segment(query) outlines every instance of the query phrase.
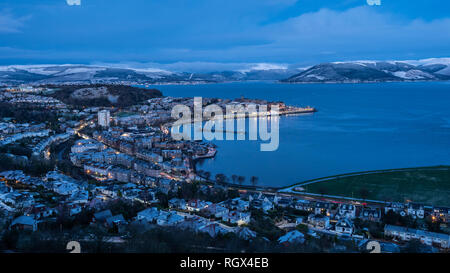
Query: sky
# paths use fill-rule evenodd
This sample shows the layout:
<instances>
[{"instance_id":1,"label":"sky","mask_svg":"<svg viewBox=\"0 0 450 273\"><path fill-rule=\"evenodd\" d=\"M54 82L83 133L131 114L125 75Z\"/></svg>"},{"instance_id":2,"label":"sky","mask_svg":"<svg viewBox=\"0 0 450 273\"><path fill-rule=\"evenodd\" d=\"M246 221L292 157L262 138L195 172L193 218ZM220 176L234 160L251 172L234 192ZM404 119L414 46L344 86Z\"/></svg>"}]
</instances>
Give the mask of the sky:
<instances>
[{"instance_id":1,"label":"sky","mask_svg":"<svg viewBox=\"0 0 450 273\"><path fill-rule=\"evenodd\" d=\"M369 5L370 0L126 0L1 0L0 5L0 64L47 64L70 63L85 64L116 63L141 65L159 63L176 67L191 66L224 68L241 63L264 63L299 66L332 61L365 60L406 60L450 56L450 0L380 0L380 5Z\"/></svg>"}]
</instances>

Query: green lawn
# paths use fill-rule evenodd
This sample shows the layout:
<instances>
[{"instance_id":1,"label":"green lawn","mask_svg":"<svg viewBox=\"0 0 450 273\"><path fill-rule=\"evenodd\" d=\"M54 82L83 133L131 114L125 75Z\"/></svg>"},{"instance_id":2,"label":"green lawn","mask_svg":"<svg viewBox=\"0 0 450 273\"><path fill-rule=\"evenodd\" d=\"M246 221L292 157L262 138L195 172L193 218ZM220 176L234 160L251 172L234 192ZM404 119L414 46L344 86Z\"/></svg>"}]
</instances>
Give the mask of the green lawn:
<instances>
[{"instance_id":1,"label":"green lawn","mask_svg":"<svg viewBox=\"0 0 450 273\"><path fill-rule=\"evenodd\" d=\"M379 173L363 174L356 174L345 177L335 177L328 180L315 183L303 186L306 192L342 196L385 201L399 201L403 202L407 200L440 206L450 206L450 166L439 166L435 167L429 167L379 171Z\"/></svg>"},{"instance_id":2,"label":"green lawn","mask_svg":"<svg viewBox=\"0 0 450 273\"><path fill-rule=\"evenodd\" d=\"M137 114L138 113L130 112L123 111L116 114L117 117L127 117L132 116Z\"/></svg>"}]
</instances>

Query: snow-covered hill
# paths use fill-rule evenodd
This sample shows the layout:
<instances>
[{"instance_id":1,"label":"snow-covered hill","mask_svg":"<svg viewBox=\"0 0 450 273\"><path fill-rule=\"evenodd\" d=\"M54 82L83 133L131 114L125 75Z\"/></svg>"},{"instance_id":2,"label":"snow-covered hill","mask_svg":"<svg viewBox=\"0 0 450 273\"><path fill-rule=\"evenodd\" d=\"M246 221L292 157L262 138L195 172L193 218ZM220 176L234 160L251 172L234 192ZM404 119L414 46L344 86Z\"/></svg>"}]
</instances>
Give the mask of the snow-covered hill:
<instances>
[{"instance_id":1,"label":"snow-covered hill","mask_svg":"<svg viewBox=\"0 0 450 273\"><path fill-rule=\"evenodd\" d=\"M374 82L397 81L429 81L450 80L450 58L443 58L441 59L430 59L414 61L360 61L342 62L326 63L313 66L282 81L290 83L336 82Z\"/></svg>"},{"instance_id":2,"label":"snow-covered hill","mask_svg":"<svg viewBox=\"0 0 450 273\"><path fill-rule=\"evenodd\" d=\"M265 68L258 67L244 71L215 71L199 73L183 72L173 72L164 70L152 69L146 69L122 68L103 66L75 65L32 65L28 66L18 65L16 66L6 66L0 67L0 83L7 84L31 83L38 84L77 83L110 83L127 82L151 84L154 83L182 83L219 82L253 80L278 80L286 78L298 72L298 70L293 70L276 67L271 67Z\"/></svg>"},{"instance_id":3,"label":"snow-covered hill","mask_svg":"<svg viewBox=\"0 0 450 273\"><path fill-rule=\"evenodd\" d=\"M72 64L58 65L22 65L0 66L0 83L5 85L28 83L38 84L85 83L138 83L147 84L170 83L212 83L232 81L265 80L279 80L290 83L315 82L368 82L391 81L450 80L450 58L435 58L431 59L402 61L360 61L325 63L305 68L300 68L284 65L266 64L252 65L245 69L240 69L223 71L193 72L178 72L155 68L138 68L120 67L112 65L76 65Z\"/></svg>"}]
</instances>

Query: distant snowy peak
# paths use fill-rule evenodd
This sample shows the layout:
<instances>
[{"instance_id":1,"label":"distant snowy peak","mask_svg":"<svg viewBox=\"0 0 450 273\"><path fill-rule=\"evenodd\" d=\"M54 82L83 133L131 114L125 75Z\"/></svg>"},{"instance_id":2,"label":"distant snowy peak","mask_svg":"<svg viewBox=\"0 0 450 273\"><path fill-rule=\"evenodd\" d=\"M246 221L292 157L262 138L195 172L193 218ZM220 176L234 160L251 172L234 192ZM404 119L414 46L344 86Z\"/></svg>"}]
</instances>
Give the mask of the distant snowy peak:
<instances>
[{"instance_id":1,"label":"distant snowy peak","mask_svg":"<svg viewBox=\"0 0 450 273\"><path fill-rule=\"evenodd\" d=\"M288 69L288 65L279 64L265 63L258 63L254 64L249 64L247 68L242 69L238 70L238 71L242 73L246 73L254 71L259 71L278 70L286 70Z\"/></svg>"},{"instance_id":2,"label":"distant snowy peak","mask_svg":"<svg viewBox=\"0 0 450 273\"><path fill-rule=\"evenodd\" d=\"M450 66L450 58L429 58L427 59L416 60L412 60L402 61L413 65L434 65L438 64Z\"/></svg>"}]
</instances>

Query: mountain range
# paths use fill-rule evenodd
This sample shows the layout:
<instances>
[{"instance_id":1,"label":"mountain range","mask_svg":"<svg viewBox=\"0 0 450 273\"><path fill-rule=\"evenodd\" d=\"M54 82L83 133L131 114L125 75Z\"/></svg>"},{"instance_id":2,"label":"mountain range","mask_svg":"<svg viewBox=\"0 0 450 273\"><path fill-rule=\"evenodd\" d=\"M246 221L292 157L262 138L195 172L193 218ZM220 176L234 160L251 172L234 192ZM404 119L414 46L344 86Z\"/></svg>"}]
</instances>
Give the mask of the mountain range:
<instances>
[{"instance_id":1,"label":"mountain range","mask_svg":"<svg viewBox=\"0 0 450 273\"><path fill-rule=\"evenodd\" d=\"M289 83L347 83L401 81L435 81L450 80L450 58L436 58L412 61L356 61L324 63L304 68L291 66L274 68L270 67L241 70L200 72L180 72L155 69L147 69L123 68L106 65L97 66L93 65L13 65L0 67L0 84L6 85L23 84L60 84L113 83L158 84L180 84L215 83L235 81L268 80Z\"/></svg>"},{"instance_id":2,"label":"mountain range","mask_svg":"<svg viewBox=\"0 0 450 273\"><path fill-rule=\"evenodd\" d=\"M313 66L301 72L281 81L288 83L344 83L400 81L431 81L450 80L450 58L444 58L442 59L432 59L417 61L367 61L345 62L326 63Z\"/></svg>"}]
</instances>

